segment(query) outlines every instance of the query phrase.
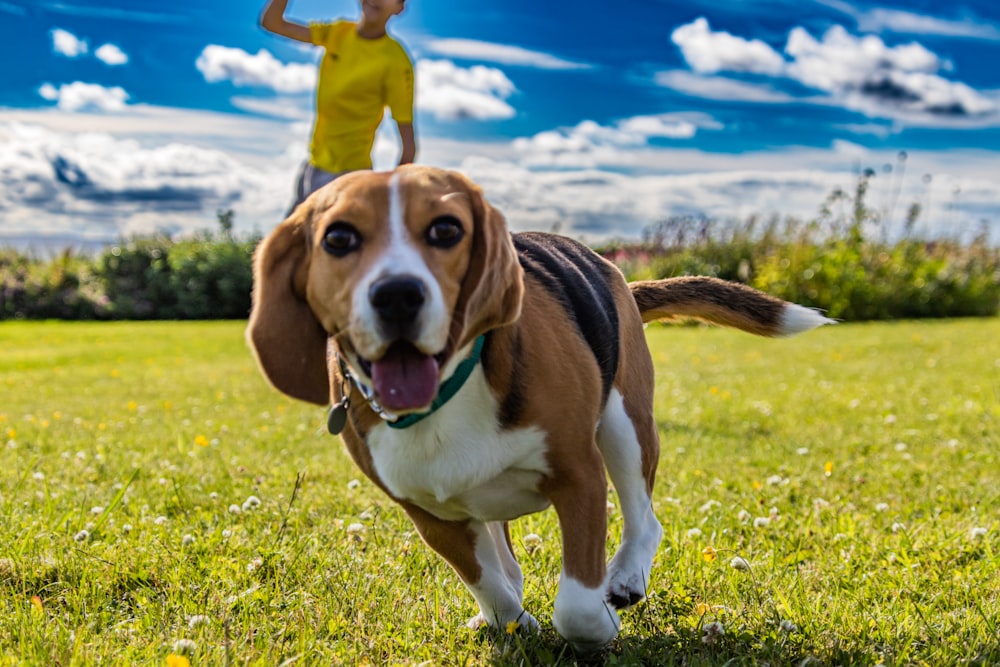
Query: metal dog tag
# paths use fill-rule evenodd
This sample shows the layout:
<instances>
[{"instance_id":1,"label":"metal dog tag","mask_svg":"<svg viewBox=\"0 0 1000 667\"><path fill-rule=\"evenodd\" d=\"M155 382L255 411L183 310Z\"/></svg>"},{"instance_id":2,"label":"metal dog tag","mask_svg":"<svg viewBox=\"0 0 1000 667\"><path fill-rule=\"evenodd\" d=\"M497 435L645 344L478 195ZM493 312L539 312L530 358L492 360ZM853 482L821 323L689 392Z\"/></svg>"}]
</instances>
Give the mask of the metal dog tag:
<instances>
[{"instance_id":1,"label":"metal dog tag","mask_svg":"<svg viewBox=\"0 0 1000 667\"><path fill-rule=\"evenodd\" d=\"M328 414L328 420L327 425L329 433L333 435L338 435L345 429L348 413L349 404L349 399L345 396L341 401L331 407Z\"/></svg>"}]
</instances>

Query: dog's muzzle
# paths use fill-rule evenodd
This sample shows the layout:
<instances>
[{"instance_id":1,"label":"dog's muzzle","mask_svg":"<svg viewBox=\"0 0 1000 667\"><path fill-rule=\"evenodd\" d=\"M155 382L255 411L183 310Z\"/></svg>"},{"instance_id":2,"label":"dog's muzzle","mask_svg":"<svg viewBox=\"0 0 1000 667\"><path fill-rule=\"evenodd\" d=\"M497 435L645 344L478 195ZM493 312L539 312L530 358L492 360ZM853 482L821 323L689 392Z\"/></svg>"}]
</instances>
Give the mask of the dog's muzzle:
<instances>
[{"instance_id":1,"label":"dog's muzzle","mask_svg":"<svg viewBox=\"0 0 1000 667\"><path fill-rule=\"evenodd\" d=\"M369 301L378 319L378 324L381 334L388 340L412 340L419 335L418 320L421 310L427 299L427 289L422 280L408 275L381 278L374 282L369 289Z\"/></svg>"}]
</instances>

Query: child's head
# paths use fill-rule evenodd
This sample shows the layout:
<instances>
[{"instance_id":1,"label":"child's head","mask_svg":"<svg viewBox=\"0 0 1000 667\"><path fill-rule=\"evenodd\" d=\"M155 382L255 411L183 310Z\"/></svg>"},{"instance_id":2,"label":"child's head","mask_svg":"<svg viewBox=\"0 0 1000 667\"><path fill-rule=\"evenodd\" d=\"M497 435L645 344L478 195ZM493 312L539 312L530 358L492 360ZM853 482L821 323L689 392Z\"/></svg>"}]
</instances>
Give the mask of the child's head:
<instances>
[{"instance_id":1,"label":"child's head","mask_svg":"<svg viewBox=\"0 0 1000 667\"><path fill-rule=\"evenodd\" d=\"M393 16L397 15L404 10L405 0L361 0L360 3L364 20L384 24Z\"/></svg>"}]
</instances>

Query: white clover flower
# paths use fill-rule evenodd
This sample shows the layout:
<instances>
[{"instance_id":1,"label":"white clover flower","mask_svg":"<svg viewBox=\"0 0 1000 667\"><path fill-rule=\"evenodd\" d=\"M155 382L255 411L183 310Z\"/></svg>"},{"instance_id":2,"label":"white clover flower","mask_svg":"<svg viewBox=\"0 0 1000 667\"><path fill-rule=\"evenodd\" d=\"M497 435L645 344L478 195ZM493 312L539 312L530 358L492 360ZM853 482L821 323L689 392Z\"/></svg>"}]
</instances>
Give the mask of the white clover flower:
<instances>
[{"instance_id":1,"label":"white clover flower","mask_svg":"<svg viewBox=\"0 0 1000 667\"><path fill-rule=\"evenodd\" d=\"M905 531L906 527L904 523L898 522L894 522L891 527L892 532L895 533L902 531Z\"/></svg>"},{"instance_id":2,"label":"white clover flower","mask_svg":"<svg viewBox=\"0 0 1000 667\"><path fill-rule=\"evenodd\" d=\"M209 617L205 615L193 615L189 618L188 623L189 627L193 629L209 623Z\"/></svg>"},{"instance_id":3,"label":"white clover flower","mask_svg":"<svg viewBox=\"0 0 1000 667\"><path fill-rule=\"evenodd\" d=\"M829 502L822 498L814 498L813 504L815 509L820 510L827 508L831 505Z\"/></svg>"},{"instance_id":4,"label":"white clover flower","mask_svg":"<svg viewBox=\"0 0 1000 667\"><path fill-rule=\"evenodd\" d=\"M242 506L242 511L250 511L257 508L262 504L259 498L251 494L244 502Z\"/></svg>"},{"instance_id":5,"label":"white clover flower","mask_svg":"<svg viewBox=\"0 0 1000 667\"><path fill-rule=\"evenodd\" d=\"M801 447L796 450L797 455L804 456L809 454L809 449L805 447Z\"/></svg>"},{"instance_id":6,"label":"white clover flower","mask_svg":"<svg viewBox=\"0 0 1000 667\"><path fill-rule=\"evenodd\" d=\"M988 533L988 529L981 527L973 527L970 531L970 538L974 540L979 539L986 537Z\"/></svg>"},{"instance_id":7,"label":"white clover flower","mask_svg":"<svg viewBox=\"0 0 1000 667\"><path fill-rule=\"evenodd\" d=\"M185 534L182 538L182 546L190 546L194 544L196 540L194 536L190 534Z\"/></svg>"},{"instance_id":8,"label":"white clover flower","mask_svg":"<svg viewBox=\"0 0 1000 667\"><path fill-rule=\"evenodd\" d=\"M730 566L734 569L745 572L750 570L750 566L749 562L745 559L739 556L735 556L730 562Z\"/></svg>"},{"instance_id":9,"label":"white clover flower","mask_svg":"<svg viewBox=\"0 0 1000 667\"><path fill-rule=\"evenodd\" d=\"M780 628L783 632L790 633L794 633L798 631L798 628L795 623L787 619L783 619L780 623Z\"/></svg>"},{"instance_id":10,"label":"white clover flower","mask_svg":"<svg viewBox=\"0 0 1000 667\"><path fill-rule=\"evenodd\" d=\"M370 521L374 519L374 513L370 510L366 510L360 513L359 518L363 521Z\"/></svg>"},{"instance_id":11,"label":"white clover flower","mask_svg":"<svg viewBox=\"0 0 1000 667\"><path fill-rule=\"evenodd\" d=\"M889 505L886 503L879 503L875 505L875 510L878 512L885 512L889 510Z\"/></svg>"},{"instance_id":12,"label":"white clover flower","mask_svg":"<svg viewBox=\"0 0 1000 667\"><path fill-rule=\"evenodd\" d=\"M228 508L228 512L231 514L237 515L241 514L242 511L239 505L235 504L231 504Z\"/></svg>"},{"instance_id":13,"label":"white clover flower","mask_svg":"<svg viewBox=\"0 0 1000 667\"><path fill-rule=\"evenodd\" d=\"M221 534L221 536L225 539L229 539L232 535L232 530L228 529L224 529Z\"/></svg>"},{"instance_id":14,"label":"white clover flower","mask_svg":"<svg viewBox=\"0 0 1000 667\"><path fill-rule=\"evenodd\" d=\"M41 481L45 479L45 477L44 473L40 472L36 472L34 473L33 474L33 479L37 481Z\"/></svg>"},{"instance_id":15,"label":"white clover flower","mask_svg":"<svg viewBox=\"0 0 1000 667\"><path fill-rule=\"evenodd\" d=\"M196 642L190 639L183 638L176 641L173 646L173 652L180 654L192 654L197 650L197 646Z\"/></svg>"},{"instance_id":16,"label":"white clover flower","mask_svg":"<svg viewBox=\"0 0 1000 667\"><path fill-rule=\"evenodd\" d=\"M125 523L127 524L123 524L121 528L123 533L129 533L133 530L133 526L129 523Z\"/></svg>"},{"instance_id":17,"label":"white clover flower","mask_svg":"<svg viewBox=\"0 0 1000 667\"><path fill-rule=\"evenodd\" d=\"M158 516L154 521L154 525L155 524L159 526L162 526L167 524L169 520L166 516L160 515L162 516Z\"/></svg>"},{"instance_id":18,"label":"white clover flower","mask_svg":"<svg viewBox=\"0 0 1000 667\"><path fill-rule=\"evenodd\" d=\"M688 538L696 538L702 536L702 531L698 528L691 528L686 533Z\"/></svg>"},{"instance_id":19,"label":"white clover flower","mask_svg":"<svg viewBox=\"0 0 1000 667\"><path fill-rule=\"evenodd\" d=\"M84 529L76 533L73 538L75 542L80 542L80 543L89 541L91 535L89 531Z\"/></svg>"},{"instance_id":20,"label":"white clover flower","mask_svg":"<svg viewBox=\"0 0 1000 667\"><path fill-rule=\"evenodd\" d=\"M700 507L699 511L703 513L707 513L717 506L721 506L721 502L714 500L709 500Z\"/></svg>"},{"instance_id":21,"label":"white clover flower","mask_svg":"<svg viewBox=\"0 0 1000 667\"><path fill-rule=\"evenodd\" d=\"M362 523L355 522L348 525L346 529L347 534L352 537L359 538L365 532L366 528Z\"/></svg>"},{"instance_id":22,"label":"white clover flower","mask_svg":"<svg viewBox=\"0 0 1000 667\"><path fill-rule=\"evenodd\" d=\"M353 479L348 482L347 487L347 488L351 490L359 488L361 486L361 482L357 479Z\"/></svg>"},{"instance_id":23,"label":"white clover flower","mask_svg":"<svg viewBox=\"0 0 1000 667\"><path fill-rule=\"evenodd\" d=\"M703 633L702 642L708 644L714 643L719 637L725 634L725 630L723 624L719 621L714 621L703 626Z\"/></svg>"},{"instance_id":24,"label":"white clover flower","mask_svg":"<svg viewBox=\"0 0 1000 667\"><path fill-rule=\"evenodd\" d=\"M247 571L251 573L255 571L263 565L263 559L258 556L251 560L247 565Z\"/></svg>"},{"instance_id":25,"label":"white clover flower","mask_svg":"<svg viewBox=\"0 0 1000 667\"><path fill-rule=\"evenodd\" d=\"M763 528L767 527L770 523L770 517L756 517L753 522L753 526L756 528Z\"/></svg>"},{"instance_id":26,"label":"white clover flower","mask_svg":"<svg viewBox=\"0 0 1000 667\"><path fill-rule=\"evenodd\" d=\"M752 517L751 513L744 509L741 509L737 515L738 520L744 523L748 522Z\"/></svg>"},{"instance_id":27,"label":"white clover flower","mask_svg":"<svg viewBox=\"0 0 1000 667\"><path fill-rule=\"evenodd\" d=\"M104 511L104 507L100 506L95 506L91 508L90 513L94 515L99 515L103 513Z\"/></svg>"},{"instance_id":28,"label":"white clover flower","mask_svg":"<svg viewBox=\"0 0 1000 667\"><path fill-rule=\"evenodd\" d=\"M895 424L897 420L896 416L893 414L889 414L885 416L884 421L885 424Z\"/></svg>"},{"instance_id":29,"label":"white clover flower","mask_svg":"<svg viewBox=\"0 0 1000 667\"><path fill-rule=\"evenodd\" d=\"M780 485L786 480L780 475L773 475L767 478L766 483L770 486L775 486Z\"/></svg>"},{"instance_id":30,"label":"white clover flower","mask_svg":"<svg viewBox=\"0 0 1000 667\"><path fill-rule=\"evenodd\" d=\"M209 498L214 501L218 499L219 495L218 493L213 491L209 494Z\"/></svg>"}]
</instances>

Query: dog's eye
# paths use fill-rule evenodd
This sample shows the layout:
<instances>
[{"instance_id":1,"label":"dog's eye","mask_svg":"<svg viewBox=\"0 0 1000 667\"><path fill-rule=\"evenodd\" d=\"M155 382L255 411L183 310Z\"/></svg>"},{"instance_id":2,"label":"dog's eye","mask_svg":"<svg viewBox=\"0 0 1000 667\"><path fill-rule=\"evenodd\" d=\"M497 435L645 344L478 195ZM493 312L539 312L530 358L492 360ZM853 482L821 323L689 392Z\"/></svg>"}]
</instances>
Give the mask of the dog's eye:
<instances>
[{"instance_id":1,"label":"dog's eye","mask_svg":"<svg viewBox=\"0 0 1000 667\"><path fill-rule=\"evenodd\" d=\"M342 222L335 222L328 227L322 240L322 245L325 251L337 257L343 256L358 249L361 244L361 238L359 233L352 225Z\"/></svg>"},{"instance_id":2,"label":"dog's eye","mask_svg":"<svg viewBox=\"0 0 1000 667\"><path fill-rule=\"evenodd\" d=\"M457 244L464 237L464 230L461 223L457 218L450 216L443 216L433 220L428 228L426 233L427 241L433 246L443 248L449 248Z\"/></svg>"}]
</instances>

